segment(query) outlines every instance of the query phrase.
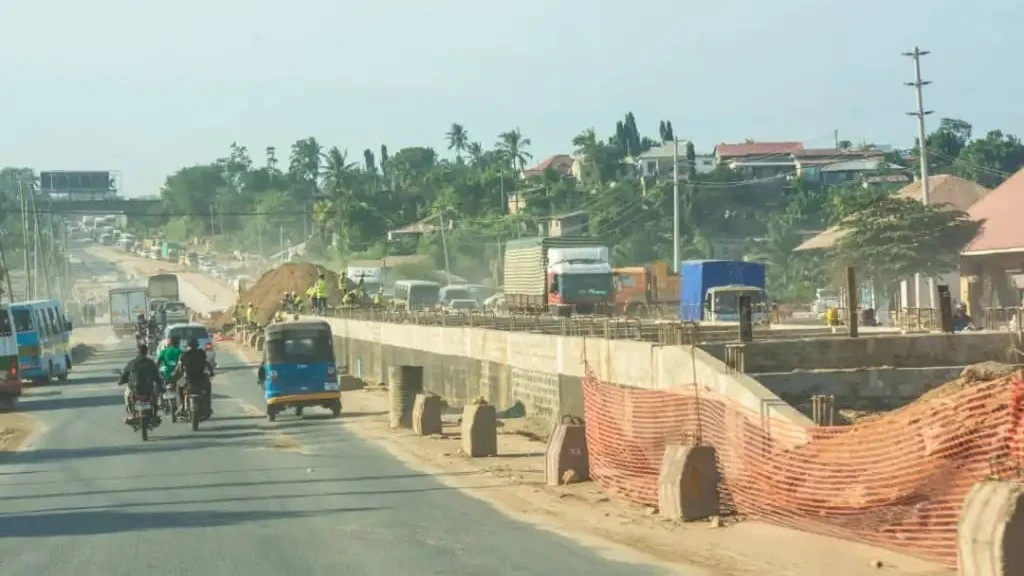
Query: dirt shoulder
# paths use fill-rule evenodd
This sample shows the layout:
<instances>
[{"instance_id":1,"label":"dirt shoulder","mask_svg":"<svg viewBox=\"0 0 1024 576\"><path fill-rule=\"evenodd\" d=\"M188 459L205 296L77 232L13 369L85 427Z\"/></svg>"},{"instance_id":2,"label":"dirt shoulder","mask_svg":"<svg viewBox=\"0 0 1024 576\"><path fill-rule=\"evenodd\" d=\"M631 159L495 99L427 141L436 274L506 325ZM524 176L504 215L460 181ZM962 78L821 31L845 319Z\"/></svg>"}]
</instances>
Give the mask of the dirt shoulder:
<instances>
[{"instance_id":1,"label":"dirt shoulder","mask_svg":"<svg viewBox=\"0 0 1024 576\"><path fill-rule=\"evenodd\" d=\"M809 574L829 574L833 576L865 576L883 573L924 576L949 576L955 573L932 564L885 550L750 521L736 522L724 521L719 528L708 522L685 523L662 520L649 509L606 496L593 482L549 488L544 482L544 453L548 431L547 425L530 419L502 420L498 438L500 456L474 459L461 456L458 426L446 424L444 438L418 438L409 431L389 431L387 392L378 389L343 392L343 426L365 440L376 443L413 468L438 475L438 480L488 502L509 516L553 530L619 558L653 560L693 572L719 576L805 576ZM252 361L259 361L255 352L232 343L231 347Z\"/></svg>"},{"instance_id":2,"label":"dirt shoulder","mask_svg":"<svg viewBox=\"0 0 1024 576\"><path fill-rule=\"evenodd\" d=\"M26 441L41 429L42 425L37 419L26 414L15 412L0 413L0 453L16 451L22 447Z\"/></svg>"}]
</instances>

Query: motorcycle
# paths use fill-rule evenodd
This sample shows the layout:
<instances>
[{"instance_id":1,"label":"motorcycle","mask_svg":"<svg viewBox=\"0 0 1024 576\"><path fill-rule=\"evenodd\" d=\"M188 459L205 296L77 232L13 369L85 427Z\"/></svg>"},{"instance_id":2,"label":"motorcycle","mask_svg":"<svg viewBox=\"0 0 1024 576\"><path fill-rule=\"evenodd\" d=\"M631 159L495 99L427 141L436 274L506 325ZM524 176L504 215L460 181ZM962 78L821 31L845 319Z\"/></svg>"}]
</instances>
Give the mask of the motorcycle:
<instances>
[{"instance_id":1,"label":"motorcycle","mask_svg":"<svg viewBox=\"0 0 1024 576\"><path fill-rule=\"evenodd\" d=\"M181 414L183 421L190 422L192 431L197 431L200 422L209 419L210 415L208 407L209 398L204 400L202 393L191 386L186 385L187 392L184 398L184 404L181 410Z\"/></svg>"},{"instance_id":2,"label":"motorcycle","mask_svg":"<svg viewBox=\"0 0 1024 576\"><path fill-rule=\"evenodd\" d=\"M133 429L141 431L142 441L148 441L148 431L154 427L154 422L152 418L152 413L153 407L148 396L137 394L134 399L134 407Z\"/></svg>"},{"instance_id":3,"label":"motorcycle","mask_svg":"<svg viewBox=\"0 0 1024 576\"><path fill-rule=\"evenodd\" d=\"M172 422L177 422L178 407L179 400L178 391L176 385L169 381L164 384L160 402L161 409L165 415L170 415Z\"/></svg>"}]
</instances>

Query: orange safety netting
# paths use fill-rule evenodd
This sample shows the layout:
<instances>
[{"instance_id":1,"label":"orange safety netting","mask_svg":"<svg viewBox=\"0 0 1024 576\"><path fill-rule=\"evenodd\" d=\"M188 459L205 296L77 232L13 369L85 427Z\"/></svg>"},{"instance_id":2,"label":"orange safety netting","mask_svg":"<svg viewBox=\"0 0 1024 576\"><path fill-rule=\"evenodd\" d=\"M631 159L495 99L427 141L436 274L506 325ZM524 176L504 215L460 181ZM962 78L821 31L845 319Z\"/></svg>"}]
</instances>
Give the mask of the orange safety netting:
<instances>
[{"instance_id":1,"label":"orange safety netting","mask_svg":"<svg viewBox=\"0 0 1024 576\"><path fill-rule=\"evenodd\" d=\"M588 364L583 385L590 475L602 488L640 504L658 506L658 475L665 443L699 438L701 444L715 446L721 475L720 496L723 513L733 513L792 528L880 545L952 566L956 564L956 532L961 504L972 485L989 477L1016 478L1021 468L1022 424L1024 417L1024 384L1019 373L919 401L869 421L850 426L807 427L778 420L746 408L698 385L668 390L646 390L606 384L595 377Z\"/></svg>"}]
</instances>

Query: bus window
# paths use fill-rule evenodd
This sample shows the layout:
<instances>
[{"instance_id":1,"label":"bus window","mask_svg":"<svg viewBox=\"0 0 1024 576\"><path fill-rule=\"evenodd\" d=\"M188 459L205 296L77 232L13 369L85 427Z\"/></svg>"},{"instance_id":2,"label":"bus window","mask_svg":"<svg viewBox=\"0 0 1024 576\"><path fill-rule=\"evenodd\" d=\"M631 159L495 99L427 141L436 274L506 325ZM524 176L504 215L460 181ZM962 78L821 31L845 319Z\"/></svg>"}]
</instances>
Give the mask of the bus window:
<instances>
[{"instance_id":1,"label":"bus window","mask_svg":"<svg viewBox=\"0 0 1024 576\"><path fill-rule=\"evenodd\" d=\"M54 311L52 307L49 307L45 309L48 319L50 327L51 334L59 334L62 332L59 328L55 315Z\"/></svg>"},{"instance_id":2,"label":"bus window","mask_svg":"<svg viewBox=\"0 0 1024 576\"><path fill-rule=\"evenodd\" d=\"M36 330L40 336L47 336L49 332L48 326L41 311L37 309L33 309Z\"/></svg>"},{"instance_id":3,"label":"bus window","mask_svg":"<svg viewBox=\"0 0 1024 576\"><path fill-rule=\"evenodd\" d=\"M13 327L11 323L10 317L7 312L7 309L0 309L0 337L9 337L14 334Z\"/></svg>"},{"instance_id":4,"label":"bus window","mask_svg":"<svg viewBox=\"0 0 1024 576\"><path fill-rule=\"evenodd\" d=\"M26 309L20 309L18 310L13 310L12 314L14 318L15 330L19 333L31 332L33 329L32 315L30 310Z\"/></svg>"}]
</instances>

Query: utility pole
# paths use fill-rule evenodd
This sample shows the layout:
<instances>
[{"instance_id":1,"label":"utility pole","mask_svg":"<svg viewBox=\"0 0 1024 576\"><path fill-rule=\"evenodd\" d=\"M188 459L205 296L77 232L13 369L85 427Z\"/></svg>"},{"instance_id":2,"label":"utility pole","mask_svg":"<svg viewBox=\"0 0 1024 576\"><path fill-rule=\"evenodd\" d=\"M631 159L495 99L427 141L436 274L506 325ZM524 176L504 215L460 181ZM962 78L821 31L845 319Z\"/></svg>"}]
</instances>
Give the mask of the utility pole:
<instances>
[{"instance_id":1,"label":"utility pole","mask_svg":"<svg viewBox=\"0 0 1024 576\"><path fill-rule=\"evenodd\" d=\"M40 245L42 232L40 226L36 200L36 195L35 190L30 189L31 207L33 213L34 225L34 262L33 266L34 270L34 277L39 278L39 260L41 255L41 250ZM50 280L48 272L42 275L48 299L52 297L52 293ZM39 299L38 288L38 282L36 282L34 287L35 289L33 294L35 299ZM45 258L45 253L42 254Z\"/></svg>"},{"instance_id":2,"label":"utility pole","mask_svg":"<svg viewBox=\"0 0 1024 576\"><path fill-rule=\"evenodd\" d=\"M679 143L678 138L674 138L673 157L673 256L672 269L677 275L679 272L680 256L679 252L680 248L680 238L679 221L680 217L679 176L678 165L679 167Z\"/></svg>"},{"instance_id":3,"label":"utility pole","mask_svg":"<svg viewBox=\"0 0 1024 576\"><path fill-rule=\"evenodd\" d=\"M15 299L11 277L11 270L7 264L6 255L4 245L4 241L7 235L6 229L0 226L0 274L2 274L6 282L6 291L8 302L14 303Z\"/></svg>"},{"instance_id":4,"label":"utility pole","mask_svg":"<svg viewBox=\"0 0 1024 576\"><path fill-rule=\"evenodd\" d=\"M33 291L32 286L36 278L33 277L29 261L30 257L29 252L29 231L27 203L24 194L24 189L23 182L19 179L18 186L19 194L19 198L22 214L23 240L23 248L24 266L26 278L25 293L25 300L32 300L31 295Z\"/></svg>"},{"instance_id":5,"label":"utility pole","mask_svg":"<svg viewBox=\"0 0 1024 576\"><path fill-rule=\"evenodd\" d=\"M922 51L916 46L913 51L902 54L913 59L915 80L904 84L915 88L917 108L916 112L910 112L906 114L917 117L918 123L919 158L922 198L922 202L926 205L930 203L930 189L926 140L925 117L934 111L924 109L923 98L923 87L931 84L931 81L922 81L920 60L922 56L929 55L929 51ZM918 308L922 307L919 300L921 292L921 273L915 273L915 302ZM933 277L928 277L929 289L929 307L935 309L935 281Z\"/></svg>"},{"instance_id":6,"label":"utility pole","mask_svg":"<svg viewBox=\"0 0 1024 576\"><path fill-rule=\"evenodd\" d=\"M443 214L439 214L439 220L443 252L445 265L446 281L446 285L451 285L451 278L449 262L449 258L446 241L445 230L445 223Z\"/></svg>"}]
</instances>

